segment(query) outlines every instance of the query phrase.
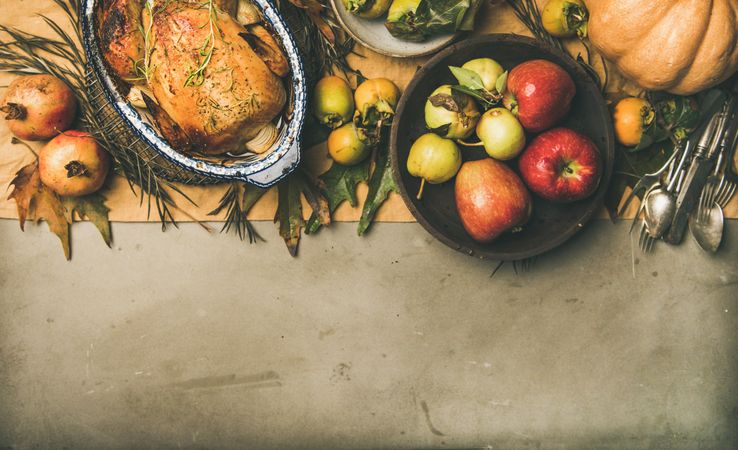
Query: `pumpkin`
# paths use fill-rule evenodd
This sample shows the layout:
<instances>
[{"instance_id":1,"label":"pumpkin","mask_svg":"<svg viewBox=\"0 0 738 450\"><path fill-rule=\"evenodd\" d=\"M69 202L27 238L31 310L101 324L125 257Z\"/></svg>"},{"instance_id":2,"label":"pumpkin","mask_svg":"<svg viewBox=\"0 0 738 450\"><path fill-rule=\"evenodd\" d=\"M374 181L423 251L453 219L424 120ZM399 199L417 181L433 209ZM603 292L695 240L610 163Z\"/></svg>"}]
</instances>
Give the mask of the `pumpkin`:
<instances>
[{"instance_id":1,"label":"pumpkin","mask_svg":"<svg viewBox=\"0 0 738 450\"><path fill-rule=\"evenodd\" d=\"M736 44L738 37L738 0L586 0L590 16L588 30L590 41L599 52L626 76L642 87L651 90L662 90L681 95L693 94L722 82L733 74L738 68L738 51Z\"/></svg>"}]
</instances>

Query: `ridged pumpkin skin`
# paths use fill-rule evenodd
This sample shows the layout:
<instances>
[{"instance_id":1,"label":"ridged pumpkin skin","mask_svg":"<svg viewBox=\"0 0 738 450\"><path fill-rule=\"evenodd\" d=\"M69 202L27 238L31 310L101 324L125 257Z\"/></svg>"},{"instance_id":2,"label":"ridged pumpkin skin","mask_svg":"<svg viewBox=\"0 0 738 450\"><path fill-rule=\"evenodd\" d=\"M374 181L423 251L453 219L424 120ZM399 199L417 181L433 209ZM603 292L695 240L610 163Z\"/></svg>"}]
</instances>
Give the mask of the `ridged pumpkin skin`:
<instances>
[{"instance_id":1,"label":"ridged pumpkin skin","mask_svg":"<svg viewBox=\"0 0 738 450\"><path fill-rule=\"evenodd\" d=\"M627 77L646 89L667 91L682 95L694 94L724 81L738 69L737 26L738 0L585 0L590 14L588 33L592 44Z\"/></svg>"}]
</instances>

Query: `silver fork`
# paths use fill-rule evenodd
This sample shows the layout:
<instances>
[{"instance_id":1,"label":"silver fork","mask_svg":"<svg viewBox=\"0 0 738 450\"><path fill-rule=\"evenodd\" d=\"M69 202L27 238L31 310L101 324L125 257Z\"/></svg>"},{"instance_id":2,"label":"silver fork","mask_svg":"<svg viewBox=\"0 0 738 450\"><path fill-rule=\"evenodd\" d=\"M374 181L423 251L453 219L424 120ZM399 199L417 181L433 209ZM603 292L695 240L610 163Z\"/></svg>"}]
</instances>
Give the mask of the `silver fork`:
<instances>
[{"instance_id":1,"label":"silver fork","mask_svg":"<svg viewBox=\"0 0 738 450\"><path fill-rule=\"evenodd\" d=\"M720 207L724 209L728 204L736 192L737 184L730 180L724 179L724 180L717 192L715 197L715 201Z\"/></svg>"},{"instance_id":2,"label":"silver fork","mask_svg":"<svg viewBox=\"0 0 738 450\"><path fill-rule=\"evenodd\" d=\"M733 117L731 119L731 123L721 142L721 153L719 161L717 165L720 169L722 174L722 180L714 195L714 202L718 204L721 208L725 208L735 193L737 187L735 182L726 176L726 172L731 171L731 165L733 164L734 150L738 144L738 112L734 111Z\"/></svg>"},{"instance_id":3,"label":"silver fork","mask_svg":"<svg viewBox=\"0 0 738 450\"><path fill-rule=\"evenodd\" d=\"M639 234L639 247L642 253L650 253L653 249L657 240L657 239L652 237L649 232L645 220L641 220L641 228Z\"/></svg>"},{"instance_id":4,"label":"silver fork","mask_svg":"<svg viewBox=\"0 0 738 450\"><path fill-rule=\"evenodd\" d=\"M630 232L632 234L637 225L639 227L638 236L638 246L642 253L650 253L654 247L657 239L652 237L649 232L644 215L645 213L645 200L649 194L660 186L660 181L656 181L646 190L636 215L631 225Z\"/></svg>"},{"instance_id":5,"label":"silver fork","mask_svg":"<svg viewBox=\"0 0 738 450\"><path fill-rule=\"evenodd\" d=\"M684 145L681 143L676 146L673 152L661 168L660 168L655 172L644 175L634 187L619 210L616 214L618 216L622 216L625 211L633 200L636 198L640 191L651 191L654 183L659 183L664 173L672 168L677 156L680 156L684 150ZM646 194L645 192L642 198L645 198Z\"/></svg>"}]
</instances>

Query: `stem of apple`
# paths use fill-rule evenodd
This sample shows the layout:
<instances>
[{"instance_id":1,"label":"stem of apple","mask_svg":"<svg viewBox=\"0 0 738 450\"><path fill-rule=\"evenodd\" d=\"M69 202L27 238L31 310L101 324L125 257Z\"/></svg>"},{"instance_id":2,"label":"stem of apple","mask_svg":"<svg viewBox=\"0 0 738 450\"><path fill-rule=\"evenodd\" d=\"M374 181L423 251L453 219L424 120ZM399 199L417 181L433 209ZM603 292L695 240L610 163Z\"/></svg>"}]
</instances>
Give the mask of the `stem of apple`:
<instances>
[{"instance_id":1,"label":"stem of apple","mask_svg":"<svg viewBox=\"0 0 738 450\"><path fill-rule=\"evenodd\" d=\"M481 141L474 143L469 143L462 140L457 140L456 142L460 145L468 147L477 147L484 146L483 142Z\"/></svg>"},{"instance_id":2,"label":"stem of apple","mask_svg":"<svg viewBox=\"0 0 738 450\"><path fill-rule=\"evenodd\" d=\"M421 184L418 192L416 196L417 199L420 200L422 199L425 183L426 182L425 178L422 178L421 180Z\"/></svg>"}]
</instances>

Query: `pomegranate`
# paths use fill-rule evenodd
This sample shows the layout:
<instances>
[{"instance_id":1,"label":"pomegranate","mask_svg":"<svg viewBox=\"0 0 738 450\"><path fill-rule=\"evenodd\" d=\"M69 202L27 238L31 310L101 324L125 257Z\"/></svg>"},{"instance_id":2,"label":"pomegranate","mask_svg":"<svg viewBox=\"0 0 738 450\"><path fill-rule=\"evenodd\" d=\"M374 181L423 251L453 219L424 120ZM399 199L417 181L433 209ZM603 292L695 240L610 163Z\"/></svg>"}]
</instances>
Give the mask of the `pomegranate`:
<instances>
[{"instance_id":1,"label":"pomegranate","mask_svg":"<svg viewBox=\"0 0 738 450\"><path fill-rule=\"evenodd\" d=\"M20 139L36 141L49 139L70 128L74 121L77 108L77 100L71 89L61 80L50 75L40 74L19 77L12 81L1 104L0 111L6 113L6 119L11 132Z\"/></svg>"},{"instance_id":2,"label":"pomegranate","mask_svg":"<svg viewBox=\"0 0 738 450\"><path fill-rule=\"evenodd\" d=\"M44 146L39 153L39 172L42 183L61 196L81 196L90 194L99 190L103 185L110 167L110 160L109 156L91 135L85 132L72 130L60 134Z\"/></svg>"}]
</instances>

